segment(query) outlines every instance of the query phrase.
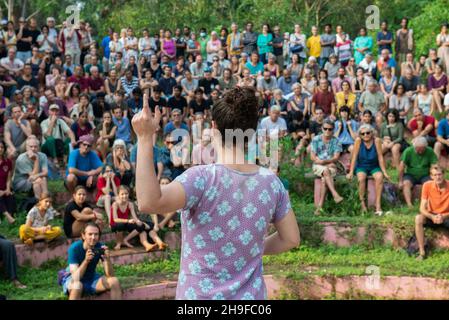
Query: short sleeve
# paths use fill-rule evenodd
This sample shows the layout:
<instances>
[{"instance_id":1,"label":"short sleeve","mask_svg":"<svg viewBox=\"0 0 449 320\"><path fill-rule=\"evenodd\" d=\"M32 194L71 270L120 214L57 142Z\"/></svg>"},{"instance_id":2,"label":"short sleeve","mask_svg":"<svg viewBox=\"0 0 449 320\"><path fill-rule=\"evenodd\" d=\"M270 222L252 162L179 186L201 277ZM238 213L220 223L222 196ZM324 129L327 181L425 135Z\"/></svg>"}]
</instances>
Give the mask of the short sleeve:
<instances>
[{"instance_id":1,"label":"short sleeve","mask_svg":"<svg viewBox=\"0 0 449 320\"><path fill-rule=\"evenodd\" d=\"M78 242L76 242L69 247L68 254L68 265L75 264L79 265L82 261L80 261L81 256L80 258L77 254L77 250L76 250ZM83 258L84 260L84 257Z\"/></svg>"},{"instance_id":2,"label":"short sleeve","mask_svg":"<svg viewBox=\"0 0 449 320\"><path fill-rule=\"evenodd\" d=\"M30 221L33 222L35 218L36 208L37 207L33 207L28 213L27 216L26 221Z\"/></svg>"},{"instance_id":3,"label":"short sleeve","mask_svg":"<svg viewBox=\"0 0 449 320\"><path fill-rule=\"evenodd\" d=\"M99 157L96 153L91 151L90 156L93 162L93 166L94 170L99 168L103 166L103 163Z\"/></svg>"},{"instance_id":4,"label":"short sleeve","mask_svg":"<svg viewBox=\"0 0 449 320\"><path fill-rule=\"evenodd\" d=\"M429 198L429 190L430 184L428 183L424 183L424 184L422 188L421 195L421 199L426 200L430 199Z\"/></svg>"},{"instance_id":5,"label":"short sleeve","mask_svg":"<svg viewBox=\"0 0 449 320\"><path fill-rule=\"evenodd\" d=\"M276 177L276 181L274 183L278 185L279 192L276 205L274 214L271 223L275 223L278 222L284 218L288 213L291 208L291 205L288 193L284 186L280 180L280 179Z\"/></svg>"},{"instance_id":6,"label":"short sleeve","mask_svg":"<svg viewBox=\"0 0 449 320\"><path fill-rule=\"evenodd\" d=\"M79 150L73 150L70 154L69 156L68 165L67 164L68 169L77 167L76 166L76 163Z\"/></svg>"},{"instance_id":7,"label":"short sleeve","mask_svg":"<svg viewBox=\"0 0 449 320\"><path fill-rule=\"evenodd\" d=\"M185 194L186 201L183 210L195 210L195 209L203 195L206 190L206 186L207 178L205 175L206 171L204 166L198 166L190 168L176 178L175 181L179 182L183 186Z\"/></svg>"}]
</instances>

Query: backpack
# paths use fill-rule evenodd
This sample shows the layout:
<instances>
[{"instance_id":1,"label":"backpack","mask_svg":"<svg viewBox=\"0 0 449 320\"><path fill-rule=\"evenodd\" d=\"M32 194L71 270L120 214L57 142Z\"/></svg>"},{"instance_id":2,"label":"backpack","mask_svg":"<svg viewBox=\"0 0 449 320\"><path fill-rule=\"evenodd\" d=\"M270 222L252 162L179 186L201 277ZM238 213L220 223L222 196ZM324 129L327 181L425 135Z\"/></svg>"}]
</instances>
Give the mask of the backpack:
<instances>
[{"instance_id":1,"label":"backpack","mask_svg":"<svg viewBox=\"0 0 449 320\"><path fill-rule=\"evenodd\" d=\"M400 205L400 201L398 196L396 188L394 184L388 182L384 182L384 186L382 194L382 198L386 200L390 205L394 206L398 206Z\"/></svg>"},{"instance_id":2,"label":"backpack","mask_svg":"<svg viewBox=\"0 0 449 320\"><path fill-rule=\"evenodd\" d=\"M419 247L416 235L413 235L409 240L407 244L406 251L409 255L410 256L417 255L415 254L419 252ZM426 238L425 240L424 247L427 253L430 247L430 246Z\"/></svg>"}]
</instances>

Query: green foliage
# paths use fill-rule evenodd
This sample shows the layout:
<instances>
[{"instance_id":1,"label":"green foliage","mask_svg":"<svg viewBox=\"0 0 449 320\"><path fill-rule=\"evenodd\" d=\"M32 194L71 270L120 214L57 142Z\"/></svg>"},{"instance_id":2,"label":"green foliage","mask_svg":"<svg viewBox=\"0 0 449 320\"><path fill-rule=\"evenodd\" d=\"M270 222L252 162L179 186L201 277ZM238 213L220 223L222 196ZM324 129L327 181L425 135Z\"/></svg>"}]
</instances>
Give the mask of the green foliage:
<instances>
[{"instance_id":1,"label":"green foliage","mask_svg":"<svg viewBox=\"0 0 449 320\"><path fill-rule=\"evenodd\" d=\"M449 6L447 0L437 0L425 5L419 15L413 18L410 23L410 26L414 31L416 43L416 55L421 54L428 54L429 48L436 48L436 38L440 31L440 24L449 20Z\"/></svg>"}]
</instances>

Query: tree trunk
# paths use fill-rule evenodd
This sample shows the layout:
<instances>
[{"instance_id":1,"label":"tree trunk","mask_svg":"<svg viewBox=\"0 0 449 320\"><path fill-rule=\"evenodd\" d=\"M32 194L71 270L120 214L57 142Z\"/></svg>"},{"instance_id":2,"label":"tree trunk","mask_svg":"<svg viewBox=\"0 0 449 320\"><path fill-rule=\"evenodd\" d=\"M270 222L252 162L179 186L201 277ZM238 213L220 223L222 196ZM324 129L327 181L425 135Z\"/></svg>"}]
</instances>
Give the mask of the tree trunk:
<instances>
[{"instance_id":1,"label":"tree trunk","mask_svg":"<svg viewBox=\"0 0 449 320\"><path fill-rule=\"evenodd\" d=\"M26 17L26 10L27 0L22 0L22 6L21 17Z\"/></svg>"},{"instance_id":2,"label":"tree trunk","mask_svg":"<svg viewBox=\"0 0 449 320\"><path fill-rule=\"evenodd\" d=\"M14 18L13 17L14 1L12 0L8 0L8 21L10 21Z\"/></svg>"}]
</instances>

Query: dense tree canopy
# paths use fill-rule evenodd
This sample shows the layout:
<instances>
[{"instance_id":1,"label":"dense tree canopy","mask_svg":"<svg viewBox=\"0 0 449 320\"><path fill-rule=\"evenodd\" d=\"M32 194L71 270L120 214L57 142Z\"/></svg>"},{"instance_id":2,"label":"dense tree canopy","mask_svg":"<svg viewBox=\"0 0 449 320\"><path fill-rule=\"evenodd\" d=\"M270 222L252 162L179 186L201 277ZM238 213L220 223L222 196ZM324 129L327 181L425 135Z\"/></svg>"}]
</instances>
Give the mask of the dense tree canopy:
<instances>
[{"instance_id":1,"label":"dense tree canopy","mask_svg":"<svg viewBox=\"0 0 449 320\"><path fill-rule=\"evenodd\" d=\"M377 5L380 9L380 20L386 20L395 28L399 25L401 18L405 16L411 19L411 25L415 30L417 37L417 52L422 53L430 46L434 45L436 35L442 22L449 19L449 8L447 0L317 0L224 0L220 1L204 0L84 0L77 1L68 0L10 0L14 5L14 16L35 14L41 18L52 15L61 20L68 17L64 9L71 4L82 3L81 18L88 20L99 34L103 34L109 25L117 29L127 26L133 26L137 31L147 26L154 32L160 27L176 28L188 25L195 29L205 27L209 30L218 28L224 25L229 26L231 21L235 21L242 25L247 21L251 21L258 27L263 23L278 24L285 30L291 30L294 23L299 23L304 26L304 30L308 33L311 25L322 25L327 22L343 25L346 31L354 37L359 27L364 26L367 16L365 11L366 7L372 4ZM7 8L2 7L4 17Z\"/></svg>"}]
</instances>

